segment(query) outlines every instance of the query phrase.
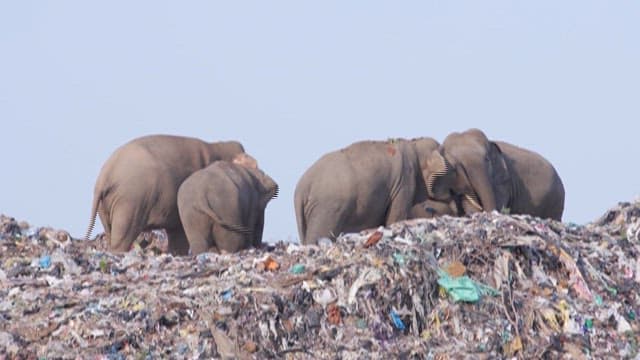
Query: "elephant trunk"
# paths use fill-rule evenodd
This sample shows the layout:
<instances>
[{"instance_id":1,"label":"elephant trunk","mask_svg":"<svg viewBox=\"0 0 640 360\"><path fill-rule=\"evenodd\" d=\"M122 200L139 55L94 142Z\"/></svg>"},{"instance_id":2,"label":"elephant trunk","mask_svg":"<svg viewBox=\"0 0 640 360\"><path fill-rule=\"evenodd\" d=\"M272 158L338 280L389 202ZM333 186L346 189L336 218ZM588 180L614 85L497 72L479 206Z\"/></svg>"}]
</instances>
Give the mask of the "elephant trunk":
<instances>
[{"instance_id":1,"label":"elephant trunk","mask_svg":"<svg viewBox=\"0 0 640 360\"><path fill-rule=\"evenodd\" d=\"M467 176L471 184L472 190L469 192L465 192L465 198L471 202L474 207L478 207L489 212L496 209L496 200L493 185L490 179L488 169L483 166L469 167ZM480 204L477 203L473 204L478 197L480 201Z\"/></svg>"}]
</instances>

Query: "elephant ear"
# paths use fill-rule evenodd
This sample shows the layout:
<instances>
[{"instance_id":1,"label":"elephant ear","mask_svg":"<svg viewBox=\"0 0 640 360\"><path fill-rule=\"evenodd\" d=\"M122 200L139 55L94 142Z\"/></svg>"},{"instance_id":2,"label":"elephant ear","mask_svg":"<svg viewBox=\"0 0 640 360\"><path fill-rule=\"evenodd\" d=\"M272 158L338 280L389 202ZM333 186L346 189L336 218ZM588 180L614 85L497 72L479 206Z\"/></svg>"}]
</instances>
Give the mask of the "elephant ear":
<instances>
[{"instance_id":1,"label":"elephant ear","mask_svg":"<svg viewBox=\"0 0 640 360\"><path fill-rule=\"evenodd\" d=\"M447 179L444 178L452 175L450 174L454 169L444 156L440 152L439 150L434 150L431 155L427 166L431 169L431 173L426 180L427 192L428 196L434 199L437 199L443 196L445 192L448 192L448 189L444 189Z\"/></svg>"},{"instance_id":2,"label":"elephant ear","mask_svg":"<svg viewBox=\"0 0 640 360\"><path fill-rule=\"evenodd\" d=\"M489 145L488 157L489 167L489 172L491 175L491 179L494 186L494 190L496 201L496 206L497 210L501 210L504 207L509 207L511 192L511 187L512 181L506 159L500 148L496 143L491 141Z\"/></svg>"},{"instance_id":3,"label":"elephant ear","mask_svg":"<svg viewBox=\"0 0 640 360\"><path fill-rule=\"evenodd\" d=\"M270 199L274 199L278 197L279 193L279 187L276 183L275 185L275 187L272 191L272 195Z\"/></svg>"},{"instance_id":4,"label":"elephant ear","mask_svg":"<svg viewBox=\"0 0 640 360\"><path fill-rule=\"evenodd\" d=\"M262 187L262 198L263 204L266 208L267 203L272 200L278 197L279 193L279 185L269 176L263 172L262 172L260 180Z\"/></svg>"},{"instance_id":5,"label":"elephant ear","mask_svg":"<svg viewBox=\"0 0 640 360\"><path fill-rule=\"evenodd\" d=\"M260 207L264 210L270 201L277 198L279 194L279 186L275 182L271 182L268 184L263 184L264 187L261 190L259 195Z\"/></svg>"}]
</instances>

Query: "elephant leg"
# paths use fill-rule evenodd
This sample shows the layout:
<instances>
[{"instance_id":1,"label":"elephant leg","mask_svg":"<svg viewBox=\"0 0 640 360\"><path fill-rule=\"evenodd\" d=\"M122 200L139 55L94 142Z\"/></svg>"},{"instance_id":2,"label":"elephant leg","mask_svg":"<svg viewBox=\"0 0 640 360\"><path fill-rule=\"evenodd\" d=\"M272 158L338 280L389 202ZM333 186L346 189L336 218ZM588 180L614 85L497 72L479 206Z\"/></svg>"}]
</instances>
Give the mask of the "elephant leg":
<instances>
[{"instance_id":1,"label":"elephant leg","mask_svg":"<svg viewBox=\"0 0 640 360\"><path fill-rule=\"evenodd\" d=\"M176 227L172 229L167 229L168 243L168 250L171 254L176 255L188 255L189 249L189 243L187 237L181 223L180 226Z\"/></svg>"},{"instance_id":2,"label":"elephant leg","mask_svg":"<svg viewBox=\"0 0 640 360\"><path fill-rule=\"evenodd\" d=\"M215 223L212 229L215 246L221 253L226 252L232 253L249 248L254 243L251 238L251 234L245 234L225 228Z\"/></svg>"},{"instance_id":3,"label":"elephant leg","mask_svg":"<svg viewBox=\"0 0 640 360\"><path fill-rule=\"evenodd\" d=\"M137 210L137 206L132 203L127 203L121 204L111 213L111 229L106 231L109 235L109 242L111 251L118 252L126 252L130 250L132 245L138 236L143 230L146 222L146 218L143 218Z\"/></svg>"},{"instance_id":4,"label":"elephant leg","mask_svg":"<svg viewBox=\"0 0 640 360\"><path fill-rule=\"evenodd\" d=\"M212 223L210 218L205 213L180 209L181 222L188 241L185 241L191 249L191 255L197 255L202 253L211 251L210 248L214 245L212 239Z\"/></svg>"},{"instance_id":5,"label":"elephant leg","mask_svg":"<svg viewBox=\"0 0 640 360\"><path fill-rule=\"evenodd\" d=\"M103 226L106 239L111 239L111 231L112 227L110 218L107 216L108 214L105 209L104 210L101 206L98 211L98 215Z\"/></svg>"},{"instance_id":6,"label":"elephant leg","mask_svg":"<svg viewBox=\"0 0 640 360\"><path fill-rule=\"evenodd\" d=\"M264 212L263 214L259 216L258 220L254 229L254 233L252 234L253 238L253 246L257 248L261 247L263 234L264 226Z\"/></svg>"},{"instance_id":7,"label":"elephant leg","mask_svg":"<svg viewBox=\"0 0 640 360\"><path fill-rule=\"evenodd\" d=\"M412 204L412 196L410 196L409 191L403 190L392 200L387 212L386 221L385 226L388 226L399 221L405 220L409 217L411 210Z\"/></svg>"},{"instance_id":8,"label":"elephant leg","mask_svg":"<svg viewBox=\"0 0 640 360\"><path fill-rule=\"evenodd\" d=\"M305 236L302 243L306 245L313 244L317 244L319 239L325 237L334 240L343 230L345 222L345 218L342 214L342 212L334 211L334 209L330 209L330 210L318 215L313 214L307 218L307 227Z\"/></svg>"},{"instance_id":9,"label":"elephant leg","mask_svg":"<svg viewBox=\"0 0 640 360\"><path fill-rule=\"evenodd\" d=\"M215 246L212 246L208 248L207 252L219 254L221 253L219 249Z\"/></svg>"}]
</instances>

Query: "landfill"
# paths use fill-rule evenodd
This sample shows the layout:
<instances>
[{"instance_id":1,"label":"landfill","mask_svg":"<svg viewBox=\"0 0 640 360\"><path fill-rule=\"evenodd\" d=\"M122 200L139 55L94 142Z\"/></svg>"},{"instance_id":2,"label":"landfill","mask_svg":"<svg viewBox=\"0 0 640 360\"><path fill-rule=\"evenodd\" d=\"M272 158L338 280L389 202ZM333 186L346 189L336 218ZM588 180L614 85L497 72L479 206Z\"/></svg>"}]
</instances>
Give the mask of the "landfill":
<instances>
[{"instance_id":1,"label":"landfill","mask_svg":"<svg viewBox=\"0 0 640 360\"><path fill-rule=\"evenodd\" d=\"M640 200L618 204L593 222L581 225L497 212L478 213L471 216L408 220L379 228L341 235L336 241L304 246L282 242L232 254L207 253L196 256L176 257L166 254L166 236L160 230L143 234L134 249L124 254L108 253L103 235L91 240L74 239L64 230L34 227L4 215L0 219L0 359L188 359L533 359L628 359L639 358L640 331Z\"/></svg>"}]
</instances>

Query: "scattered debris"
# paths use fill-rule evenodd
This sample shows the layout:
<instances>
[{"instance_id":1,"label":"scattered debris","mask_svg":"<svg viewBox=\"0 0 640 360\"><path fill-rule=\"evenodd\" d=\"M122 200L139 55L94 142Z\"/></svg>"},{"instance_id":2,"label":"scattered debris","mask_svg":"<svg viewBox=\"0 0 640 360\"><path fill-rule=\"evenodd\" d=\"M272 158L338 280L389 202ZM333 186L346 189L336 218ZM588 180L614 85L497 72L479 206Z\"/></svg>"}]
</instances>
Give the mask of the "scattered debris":
<instances>
[{"instance_id":1,"label":"scattered debris","mask_svg":"<svg viewBox=\"0 0 640 360\"><path fill-rule=\"evenodd\" d=\"M0 352L11 358L219 358L228 359L303 358L313 359L406 358L432 359L461 358L631 358L638 357L640 297L640 201L619 204L593 223L579 225L495 212L457 218L448 216L399 222L389 227L342 235L336 242L308 246L280 243L235 254L202 254L195 257L173 257L164 253L166 238L161 231L143 235L134 250L122 255L108 253L103 240L74 240L64 231L32 227L5 216L0 216Z\"/></svg>"}]
</instances>

